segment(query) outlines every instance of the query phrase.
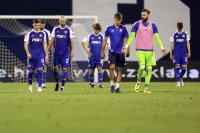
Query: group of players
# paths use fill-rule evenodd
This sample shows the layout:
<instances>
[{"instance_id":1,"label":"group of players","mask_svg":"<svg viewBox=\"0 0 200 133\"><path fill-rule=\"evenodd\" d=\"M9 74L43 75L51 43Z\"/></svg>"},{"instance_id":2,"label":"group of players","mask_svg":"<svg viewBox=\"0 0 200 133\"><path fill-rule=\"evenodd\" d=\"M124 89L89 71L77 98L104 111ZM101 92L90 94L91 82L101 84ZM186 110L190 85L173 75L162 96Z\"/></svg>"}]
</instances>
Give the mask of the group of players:
<instances>
[{"instance_id":1,"label":"group of players","mask_svg":"<svg viewBox=\"0 0 200 133\"><path fill-rule=\"evenodd\" d=\"M92 89L94 86L94 72L96 67L98 71L98 87L102 88L103 72L102 74L103 60L108 48L108 59L110 74L110 93L120 93L120 83L122 79L122 69L125 65L125 57L130 54L130 46L135 40L136 55L138 60L139 66L137 74L137 80L134 91L139 92L144 71L145 71L145 88L143 92L148 94L152 93L149 87L152 73L152 66L156 66L156 61L153 49L154 49L154 38L161 50L163 55L166 55L166 51L163 46L162 42L160 38L157 26L153 22L149 20L150 12L148 9L143 9L141 13L141 19L133 24L130 35L128 33L126 27L122 25L122 14L118 13L114 14L114 23L106 28L104 37L101 33L102 28L98 22L92 25L93 32L87 37L82 40L82 46L88 56L88 65L90 69L89 78L89 85ZM55 91L64 90L65 83L69 73L71 60L74 56L74 42L75 36L71 28L66 25L66 18L62 15L59 21L59 26L54 27L51 34L45 27L45 22L36 18L33 22L33 30L27 33L24 40L24 45L28 60L28 90L32 93L32 85L33 75L36 71L37 76L38 86L37 92L41 92L45 86L48 57L48 52L52 49L52 45L54 49L53 57L54 55L54 75L56 83ZM170 58L175 62L175 71L177 86L183 86L183 76L185 73L187 66L187 59L191 56L189 40L189 36L183 29L183 25L180 21L177 25L177 29L178 29L170 39L171 44L170 51ZM59 74L62 73L61 87L59 87ZM117 74L115 78L115 70Z\"/></svg>"}]
</instances>

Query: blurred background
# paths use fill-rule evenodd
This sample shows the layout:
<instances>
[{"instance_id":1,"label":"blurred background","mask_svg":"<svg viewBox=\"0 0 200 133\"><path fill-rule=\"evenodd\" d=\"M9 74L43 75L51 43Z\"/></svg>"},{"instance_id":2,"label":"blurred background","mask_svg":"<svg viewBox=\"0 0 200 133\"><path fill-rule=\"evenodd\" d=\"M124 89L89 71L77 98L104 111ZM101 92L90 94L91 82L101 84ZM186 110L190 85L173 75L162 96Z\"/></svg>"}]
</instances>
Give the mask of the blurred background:
<instances>
[{"instance_id":1,"label":"blurred background","mask_svg":"<svg viewBox=\"0 0 200 133\"><path fill-rule=\"evenodd\" d=\"M81 40L91 32L91 25L97 21L102 25L103 29L102 34L104 34L105 28L113 23L113 14L120 11L123 15L123 24L127 27L130 32L133 23L140 19L140 13L143 8L148 8L151 12L151 20L156 23L165 48L166 48L169 53L169 38L176 30L176 24L179 20L184 23L184 29L191 35L191 46L192 56L189 62L188 69L184 77L186 81L200 81L199 73L200 71L200 57L199 53L200 47L198 43L198 33L199 29L197 24L198 20L197 11L197 2L193 0L167 0L163 1L159 0L88 0L59 0L55 1L43 0L21 0L19 1L7 0L1 2L0 19L0 82L25 82L27 73L26 65L27 61L25 52L23 48L23 42L24 36L32 27L32 19L23 18L24 15L28 15L33 17L36 15L41 15L46 17L46 27L51 31L53 27L58 24L58 15L67 15L69 19L68 24L74 31L76 36L75 53L75 57L72 62L72 66L71 75L68 80L71 81L87 81L88 79L87 57L80 44ZM152 79L154 81L174 81L174 73L173 64L169 58L169 54L163 57L157 45L155 43L155 49L157 61L157 65L154 69ZM134 44L131 47L131 56L125 60L127 60L126 68L124 68L123 81L136 81L136 72L138 65L135 58ZM52 58L49 63L48 74L48 81L53 81L52 66ZM108 81L108 65L105 59L104 68L104 81ZM21 14L21 18L15 18ZM55 18L51 18L53 15Z\"/></svg>"}]
</instances>

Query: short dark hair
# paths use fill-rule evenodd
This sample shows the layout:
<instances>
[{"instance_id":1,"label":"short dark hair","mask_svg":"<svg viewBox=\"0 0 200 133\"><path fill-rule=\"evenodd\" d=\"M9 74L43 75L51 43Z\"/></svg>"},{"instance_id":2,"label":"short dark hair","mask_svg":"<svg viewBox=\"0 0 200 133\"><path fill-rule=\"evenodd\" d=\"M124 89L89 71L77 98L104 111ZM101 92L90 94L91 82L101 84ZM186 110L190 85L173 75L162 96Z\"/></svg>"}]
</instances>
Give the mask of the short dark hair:
<instances>
[{"instance_id":1,"label":"short dark hair","mask_svg":"<svg viewBox=\"0 0 200 133\"><path fill-rule=\"evenodd\" d=\"M147 12L147 14L150 14L151 13L150 10L146 9L142 9L142 12Z\"/></svg>"},{"instance_id":2,"label":"short dark hair","mask_svg":"<svg viewBox=\"0 0 200 133\"><path fill-rule=\"evenodd\" d=\"M123 15L120 13L116 13L115 15L114 13L114 18L116 19L120 19L119 20L123 18Z\"/></svg>"},{"instance_id":3,"label":"short dark hair","mask_svg":"<svg viewBox=\"0 0 200 133\"><path fill-rule=\"evenodd\" d=\"M33 19L33 23L40 23L42 21L39 19Z\"/></svg>"},{"instance_id":4,"label":"short dark hair","mask_svg":"<svg viewBox=\"0 0 200 133\"><path fill-rule=\"evenodd\" d=\"M91 26L96 30L101 31L102 29L101 25L99 23L95 23Z\"/></svg>"},{"instance_id":5,"label":"short dark hair","mask_svg":"<svg viewBox=\"0 0 200 133\"><path fill-rule=\"evenodd\" d=\"M182 30L183 28L183 23L182 22L178 22L177 25L178 30Z\"/></svg>"},{"instance_id":6,"label":"short dark hair","mask_svg":"<svg viewBox=\"0 0 200 133\"><path fill-rule=\"evenodd\" d=\"M46 24L46 21L43 19L40 20L41 24Z\"/></svg>"}]
</instances>

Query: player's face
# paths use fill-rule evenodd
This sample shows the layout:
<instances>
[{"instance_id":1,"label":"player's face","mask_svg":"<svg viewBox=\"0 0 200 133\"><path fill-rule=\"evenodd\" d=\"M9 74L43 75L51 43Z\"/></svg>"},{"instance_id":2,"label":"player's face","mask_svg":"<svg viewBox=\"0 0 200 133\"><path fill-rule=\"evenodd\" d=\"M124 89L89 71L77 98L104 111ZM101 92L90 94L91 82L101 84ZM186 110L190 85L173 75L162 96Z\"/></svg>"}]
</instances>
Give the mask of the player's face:
<instances>
[{"instance_id":1,"label":"player's face","mask_svg":"<svg viewBox=\"0 0 200 133\"><path fill-rule=\"evenodd\" d=\"M60 22L59 20L61 27L64 27L66 25L66 21L67 21L65 17L61 17Z\"/></svg>"},{"instance_id":2,"label":"player's face","mask_svg":"<svg viewBox=\"0 0 200 133\"><path fill-rule=\"evenodd\" d=\"M40 29L41 30L43 30L45 28L45 24L42 24L41 22Z\"/></svg>"},{"instance_id":3,"label":"player's face","mask_svg":"<svg viewBox=\"0 0 200 133\"><path fill-rule=\"evenodd\" d=\"M93 30L94 34L98 35L100 32L100 31L93 28Z\"/></svg>"},{"instance_id":4,"label":"player's face","mask_svg":"<svg viewBox=\"0 0 200 133\"><path fill-rule=\"evenodd\" d=\"M114 23L116 26L120 26L122 21L122 19L119 19L115 18L114 21Z\"/></svg>"},{"instance_id":5,"label":"player's face","mask_svg":"<svg viewBox=\"0 0 200 133\"><path fill-rule=\"evenodd\" d=\"M33 26L34 30L39 31L41 26L41 23L34 23Z\"/></svg>"},{"instance_id":6,"label":"player's face","mask_svg":"<svg viewBox=\"0 0 200 133\"><path fill-rule=\"evenodd\" d=\"M143 12L142 11L141 16L143 22L147 22L149 18L149 16L147 12Z\"/></svg>"}]
</instances>

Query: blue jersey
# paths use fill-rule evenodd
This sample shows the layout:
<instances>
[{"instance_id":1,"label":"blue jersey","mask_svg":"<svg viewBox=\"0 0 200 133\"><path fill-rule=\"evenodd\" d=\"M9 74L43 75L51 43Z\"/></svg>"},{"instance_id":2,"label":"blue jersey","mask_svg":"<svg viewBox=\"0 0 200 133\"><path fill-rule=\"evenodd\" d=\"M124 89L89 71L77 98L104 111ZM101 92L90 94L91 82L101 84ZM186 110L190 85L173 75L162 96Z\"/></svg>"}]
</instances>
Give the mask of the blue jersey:
<instances>
[{"instance_id":1,"label":"blue jersey","mask_svg":"<svg viewBox=\"0 0 200 133\"><path fill-rule=\"evenodd\" d=\"M70 40L73 36L74 38L74 34L71 29L72 28L66 27L68 26L63 27L59 26L55 26L57 27L54 27L52 32L51 37L54 38L54 54L60 55L64 55L69 56L70 54L70 48L71 40Z\"/></svg>"},{"instance_id":2,"label":"blue jersey","mask_svg":"<svg viewBox=\"0 0 200 133\"><path fill-rule=\"evenodd\" d=\"M90 49L91 54L92 54L91 58L101 58L101 54L103 42L103 36L101 34L95 35L96 34L91 34L91 36L90 34L86 42L86 40L85 41L86 43L87 41L89 45L88 46Z\"/></svg>"},{"instance_id":3,"label":"blue jersey","mask_svg":"<svg viewBox=\"0 0 200 133\"><path fill-rule=\"evenodd\" d=\"M188 34L186 33L188 32L184 32L178 33L180 32L175 32L171 38L170 36L170 41L174 43L174 55L187 55L187 43L190 39Z\"/></svg>"},{"instance_id":4,"label":"blue jersey","mask_svg":"<svg viewBox=\"0 0 200 133\"><path fill-rule=\"evenodd\" d=\"M140 21L143 21L141 20L138 21L134 23L132 28L131 31L132 32L136 32L137 33L139 27ZM154 33L158 33L158 29L156 25L154 24L156 23L152 23L153 34ZM142 22L142 23L145 27L148 26L149 22L144 23L146 22Z\"/></svg>"},{"instance_id":5,"label":"blue jersey","mask_svg":"<svg viewBox=\"0 0 200 133\"><path fill-rule=\"evenodd\" d=\"M128 38L128 33L126 27L122 25L121 24L118 28L113 25L112 26L108 26L105 32L105 37L109 37L110 39L110 49L108 49L112 52L117 53L121 53L122 51L122 49L124 45L124 38Z\"/></svg>"},{"instance_id":6,"label":"blue jersey","mask_svg":"<svg viewBox=\"0 0 200 133\"><path fill-rule=\"evenodd\" d=\"M44 49L44 43L46 43L46 36L44 32L42 31L38 31L32 30L32 31L27 33L24 39L24 41L28 43L28 49L32 57L33 58L37 59L42 58L44 58L45 55L44 52L45 54Z\"/></svg>"},{"instance_id":7,"label":"blue jersey","mask_svg":"<svg viewBox=\"0 0 200 133\"><path fill-rule=\"evenodd\" d=\"M48 29L44 29L41 31L45 32L46 36L46 40L48 46L49 45L50 35L50 31Z\"/></svg>"}]
</instances>

